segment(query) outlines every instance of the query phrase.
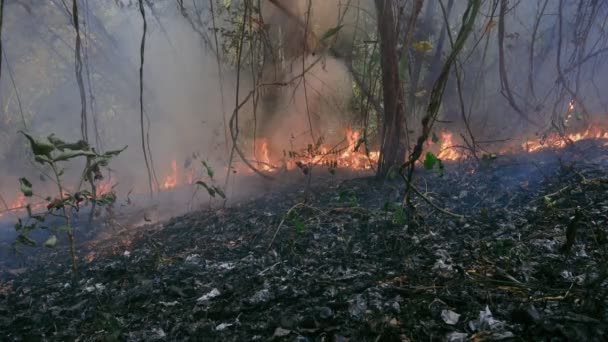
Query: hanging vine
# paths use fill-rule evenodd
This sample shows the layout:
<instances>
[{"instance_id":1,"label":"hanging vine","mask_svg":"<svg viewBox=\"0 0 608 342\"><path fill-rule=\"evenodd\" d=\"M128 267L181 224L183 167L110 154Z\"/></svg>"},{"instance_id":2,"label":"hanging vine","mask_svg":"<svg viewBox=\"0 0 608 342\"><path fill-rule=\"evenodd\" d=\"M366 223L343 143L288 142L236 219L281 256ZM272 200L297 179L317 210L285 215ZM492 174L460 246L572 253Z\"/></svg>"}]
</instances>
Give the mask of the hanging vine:
<instances>
[{"instance_id":1,"label":"hanging vine","mask_svg":"<svg viewBox=\"0 0 608 342\"><path fill-rule=\"evenodd\" d=\"M147 24L144 5L143 0L139 0L139 7L141 15L143 22L143 29L140 50L139 87L140 117L141 140L142 146L142 150L146 166L148 177L149 189L151 197L153 195L152 174L148 157L148 152L146 148L146 135L144 125L143 79L143 74L145 51L145 46L147 30Z\"/></svg>"},{"instance_id":2,"label":"hanging vine","mask_svg":"<svg viewBox=\"0 0 608 342\"><path fill-rule=\"evenodd\" d=\"M72 5L72 19L74 28L76 32L75 45L75 73L80 95L81 105L81 129L82 139L86 142L88 142L88 131L86 94L85 91L82 70L83 66L81 52L81 40L78 10L78 0L73 0Z\"/></svg>"}]
</instances>

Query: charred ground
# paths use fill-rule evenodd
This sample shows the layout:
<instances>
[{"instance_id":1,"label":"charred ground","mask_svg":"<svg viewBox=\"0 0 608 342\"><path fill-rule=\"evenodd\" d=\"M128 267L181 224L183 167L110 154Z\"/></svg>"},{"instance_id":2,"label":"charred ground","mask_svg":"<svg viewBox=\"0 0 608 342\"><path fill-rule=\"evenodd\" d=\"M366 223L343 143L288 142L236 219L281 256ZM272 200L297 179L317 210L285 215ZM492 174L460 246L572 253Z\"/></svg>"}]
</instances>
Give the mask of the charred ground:
<instances>
[{"instance_id":1,"label":"charred ground","mask_svg":"<svg viewBox=\"0 0 608 342\"><path fill-rule=\"evenodd\" d=\"M608 333L607 290L608 160L607 151L599 142L586 141L564 150L514 156L503 156L484 167L463 163L447 165L443 178L435 172L420 173L416 186L439 206L466 217L457 219L440 214L416 196L416 217L408 222L398 208L404 189L402 182L360 178L344 181L317 176L303 204L305 185L292 185L222 210L199 211L136 229L123 230L110 239L90 241L80 252L80 281L72 286L65 249L31 255L27 270L3 269L0 287L0 328L6 340L198 340L237 341L252 340L343 341L474 340L508 340L599 341ZM569 251L562 249L574 229L575 240Z\"/></svg>"}]
</instances>

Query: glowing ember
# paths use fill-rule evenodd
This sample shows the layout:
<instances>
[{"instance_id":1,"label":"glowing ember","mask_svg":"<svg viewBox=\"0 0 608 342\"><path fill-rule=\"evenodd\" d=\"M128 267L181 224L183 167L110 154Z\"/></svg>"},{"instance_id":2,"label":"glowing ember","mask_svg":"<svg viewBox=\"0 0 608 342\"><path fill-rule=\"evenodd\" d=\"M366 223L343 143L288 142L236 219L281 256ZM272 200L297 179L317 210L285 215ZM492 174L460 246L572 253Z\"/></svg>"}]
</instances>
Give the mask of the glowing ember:
<instances>
[{"instance_id":1,"label":"glowing ember","mask_svg":"<svg viewBox=\"0 0 608 342\"><path fill-rule=\"evenodd\" d=\"M177 161L173 159L171 164L172 170L172 174L166 177L162 185L161 186L162 189L171 189L175 188L178 184L178 180Z\"/></svg>"},{"instance_id":2,"label":"glowing ember","mask_svg":"<svg viewBox=\"0 0 608 342\"><path fill-rule=\"evenodd\" d=\"M85 260L89 263L93 262L95 260L96 256L94 252L90 252L90 253L86 255Z\"/></svg>"}]
</instances>

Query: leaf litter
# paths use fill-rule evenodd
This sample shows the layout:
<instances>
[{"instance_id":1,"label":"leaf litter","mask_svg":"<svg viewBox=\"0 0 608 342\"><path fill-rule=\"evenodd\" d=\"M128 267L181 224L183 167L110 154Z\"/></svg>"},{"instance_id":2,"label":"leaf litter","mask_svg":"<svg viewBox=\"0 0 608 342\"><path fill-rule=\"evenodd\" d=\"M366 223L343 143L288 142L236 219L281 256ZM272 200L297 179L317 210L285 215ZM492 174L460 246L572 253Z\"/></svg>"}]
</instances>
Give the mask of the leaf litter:
<instances>
[{"instance_id":1,"label":"leaf litter","mask_svg":"<svg viewBox=\"0 0 608 342\"><path fill-rule=\"evenodd\" d=\"M0 330L6 340L156 341L412 341L436 339L447 341L569 340L600 341L608 334L608 311L607 294L608 161L605 148L583 158L547 152L533 156L516 156L509 160L497 160L487 167L473 167L468 163L446 164L444 176L421 169L416 184L436 205L466 216L463 220L442 215L415 196L415 211L408 217L398 210L404 187L397 181L380 182L368 177L339 182L321 177L307 193L308 201L303 203L302 187L280 190L219 210L200 211L122 233L95 246L95 258L89 261L85 258L92 251L80 250L80 282L71 285L65 250L43 251L48 256L24 272L2 269L0 285Z\"/></svg>"}]
</instances>

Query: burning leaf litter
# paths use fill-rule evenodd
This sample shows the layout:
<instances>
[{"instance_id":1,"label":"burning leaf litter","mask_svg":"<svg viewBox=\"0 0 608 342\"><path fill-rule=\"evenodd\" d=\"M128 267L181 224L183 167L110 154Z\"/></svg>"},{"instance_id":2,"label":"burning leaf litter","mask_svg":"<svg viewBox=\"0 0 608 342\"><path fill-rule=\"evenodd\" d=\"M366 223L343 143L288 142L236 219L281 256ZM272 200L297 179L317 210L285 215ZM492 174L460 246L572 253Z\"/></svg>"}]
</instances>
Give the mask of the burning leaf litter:
<instances>
[{"instance_id":1,"label":"burning leaf litter","mask_svg":"<svg viewBox=\"0 0 608 342\"><path fill-rule=\"evenodd\" d=\"M410 221L402 222L395 207L381 203L400 201L402 185L388 182L383 185L366 178L337 183L328 179L310 190L309 202L296 208L277 235L270 251L266 248L285 213L302 199L298 188L288 188L218 211L198 212L134 230L95 245L96 257L88 262L82 259L92 251L83 250L81 256L81 281L71 286L66 268L64 248L48 251L48 257L31 260L25 273L3 271L0 286L0 328L7 339L41 339L94 341L115 336L127 340L209 340L226 341L265 340L408 341L427 340L433 336L448 341L538 339L600 341L608 332L606 270L608 162L605 149L596 146L588 149L585 159L546 151L533 156L521 155L518 160L500 161L470 174L467 164L447 164L442 180L435 172L425 172L419 179L432 199L442 206L466 216L463 221L436 214L425 201L414 201L418 215ZM561 251L577 207L583 211L573 248L567 253ZM533 157L543 168L538 168L528 161ZM124 255L127 240L129 257Z\"/></svg>"}]
</instances>

